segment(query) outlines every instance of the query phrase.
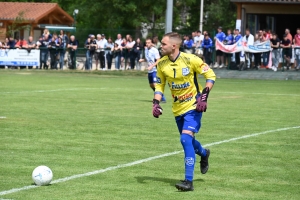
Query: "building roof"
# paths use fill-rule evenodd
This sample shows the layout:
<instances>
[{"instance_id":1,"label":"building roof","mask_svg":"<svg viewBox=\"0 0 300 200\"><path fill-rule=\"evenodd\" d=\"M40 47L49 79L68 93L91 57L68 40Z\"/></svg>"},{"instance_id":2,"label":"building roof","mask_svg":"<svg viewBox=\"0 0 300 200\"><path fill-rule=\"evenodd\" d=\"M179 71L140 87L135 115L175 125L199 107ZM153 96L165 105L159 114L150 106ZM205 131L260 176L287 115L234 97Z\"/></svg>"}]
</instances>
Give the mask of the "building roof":
<instances>
[{"instance_id":1,"label":"building roof","mask_svg":"<svg viewBox=\"0 0 300 200\"><path fill-rule=\"evenodd\" d=\"M73 22L73 18L61 8L59 6L57 3L39 3L19 2L0 2L0 6L1 10L0 15L0 20L13 20L17 17L18 17L19 13L24 12L24 20L35 22L37 22L44 17L48 15L52 12L57 11L55 12L61 15L56 17L61 17L61 16L65 18L69 21Z\"/></svg>"},{"instance_id":2,"label":"building roof","mask_svg":"<svg viewBox=\"0 0 300 200\"><path fill-rule=\"evenodd\" d=\"M231 2L242 3L263 3L278 4L300 4L300 0L230 0Z\"/></svg>"}]
</instances>

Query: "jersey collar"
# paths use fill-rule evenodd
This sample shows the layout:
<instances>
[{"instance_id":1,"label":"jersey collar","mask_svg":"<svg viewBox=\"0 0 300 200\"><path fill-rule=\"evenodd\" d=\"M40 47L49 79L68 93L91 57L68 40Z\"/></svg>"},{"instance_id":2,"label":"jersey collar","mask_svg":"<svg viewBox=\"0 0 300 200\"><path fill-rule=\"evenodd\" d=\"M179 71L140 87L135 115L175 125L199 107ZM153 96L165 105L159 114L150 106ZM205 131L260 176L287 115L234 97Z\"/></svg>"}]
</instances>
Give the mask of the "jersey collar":
<instances>
[{"instance_id":1,"label":"jersey collar","mask_svg":"<svg viewBox=\"0 0 300 200\"><path fill-rule=\"evenodd\" d=\"M170 61L174 63L175 61L176 63L176 61L180 55L181 51L180 53L180 50L177 56L174 61L170 60L170 58L168 57Z\"/></svg>"}]
</instances>

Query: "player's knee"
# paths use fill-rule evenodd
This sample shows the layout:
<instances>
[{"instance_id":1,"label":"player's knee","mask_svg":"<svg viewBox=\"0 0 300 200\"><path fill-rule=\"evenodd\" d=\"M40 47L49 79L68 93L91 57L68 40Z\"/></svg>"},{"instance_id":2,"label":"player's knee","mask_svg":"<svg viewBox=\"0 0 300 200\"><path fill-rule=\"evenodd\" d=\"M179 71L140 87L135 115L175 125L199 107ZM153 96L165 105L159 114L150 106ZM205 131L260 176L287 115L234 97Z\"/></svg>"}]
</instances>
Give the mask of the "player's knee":
<instances>
[{"instance_id":1,"label":"player's knee","mask_svg":"<svg viewBox=\"0 0 300 200\"><path fill-rule=\"evenodd\" d=\"M155 89L155 85L154 84L150 84L150 87L153 89Z\"/></svg>"},{"instance_id":2,"label":"player's knee","mask_svg":"<svg viewBox=\"0 0 300 200\"><path fill-rule=\"evenodd\" d=\"M183 146L186 145L188 145L190 142L192 145L193 136L192 136L188 134L182 133L180 137L180 141Z\"/></svg>"}]
</instances>

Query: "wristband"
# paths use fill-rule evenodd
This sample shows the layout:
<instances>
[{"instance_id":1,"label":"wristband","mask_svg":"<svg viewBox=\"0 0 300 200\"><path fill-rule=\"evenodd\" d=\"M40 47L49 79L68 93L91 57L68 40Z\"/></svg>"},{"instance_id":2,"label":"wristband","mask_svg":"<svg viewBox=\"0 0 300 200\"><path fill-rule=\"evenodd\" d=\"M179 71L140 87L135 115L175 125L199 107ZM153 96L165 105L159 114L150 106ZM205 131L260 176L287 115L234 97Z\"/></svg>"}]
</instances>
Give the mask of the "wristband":
<instances>
[{"instance_id":1,"label":"wristband","mask_svg":"<svg viewBox=\"0 0 300 200\"><path fill-rule=\"evenodd\" d=\"M155 104L159 105L159 100L155 99L153 99L153 105L157 105Z\"/></svg>"},{"instance_id":2,"label":"wristband","mask_svg":"<svg viewBox=\"0 0 300 200\"><path fill-rule=\"evenodd\" d=\"M209 87L207 87L203 89L202 93L200 99L201 97L200 101L205 102L207 102L208 97L209 93L210 92Z\"/></svg>"}]
</instances>

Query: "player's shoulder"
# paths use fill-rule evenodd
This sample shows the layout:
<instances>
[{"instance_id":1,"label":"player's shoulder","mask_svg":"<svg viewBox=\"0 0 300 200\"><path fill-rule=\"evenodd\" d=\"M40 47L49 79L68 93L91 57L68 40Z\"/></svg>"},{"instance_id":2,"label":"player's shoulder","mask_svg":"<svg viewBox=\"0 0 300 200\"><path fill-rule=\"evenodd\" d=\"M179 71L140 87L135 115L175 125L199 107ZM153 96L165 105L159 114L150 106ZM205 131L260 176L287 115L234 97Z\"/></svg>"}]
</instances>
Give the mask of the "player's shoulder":
<instances>
[{"instance_id":1,"label":"player's shoulder","mask_svg":"<svg viewBox=\"0 0 300 200\"><path fill-rule=\"evenodd\" d=\"M181 52L180 55L181 58L186 60L187 59L191 61L192 60L199 60L200 58L194 54Z\"/></svg>"},{"instance_id":2,"label":"player's shoulder","mask_svg":"<svg viewBox=\"0 0 300 200\"><path fill-rule=\"evenodd\" d=\"M161 68L165 67L169 62L169 60L168 56L164 56L160 58L157 66Z\"/></svg>"}]
</instances>

